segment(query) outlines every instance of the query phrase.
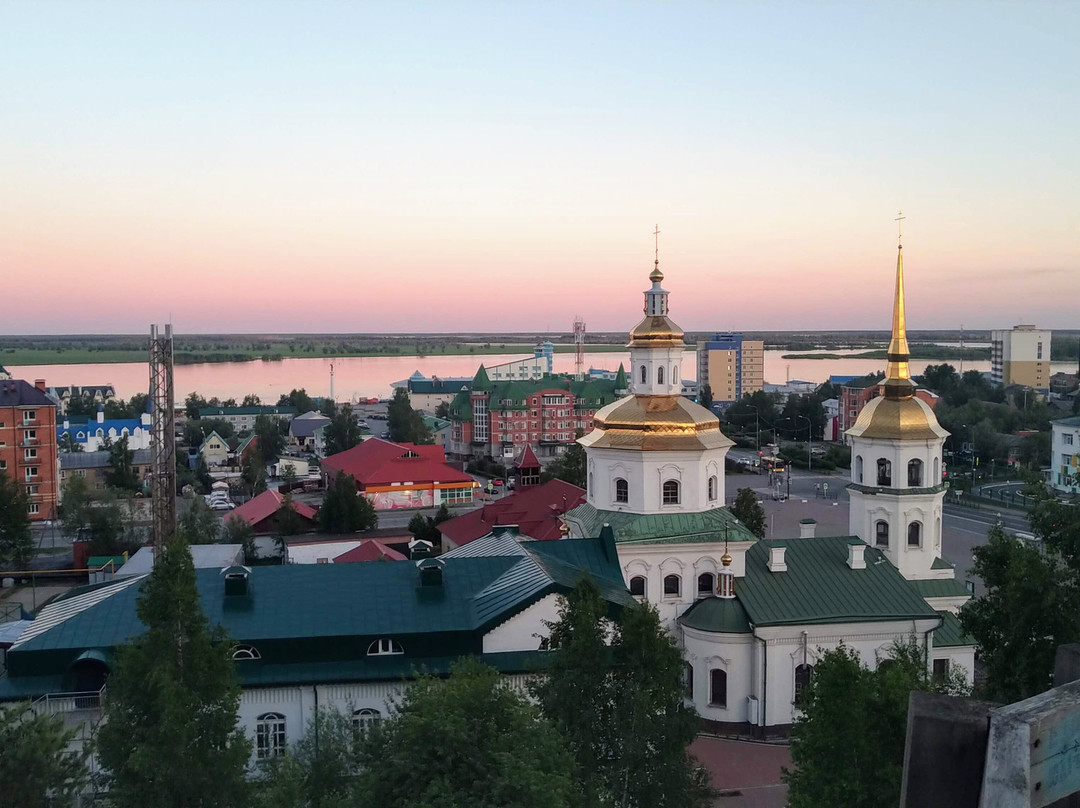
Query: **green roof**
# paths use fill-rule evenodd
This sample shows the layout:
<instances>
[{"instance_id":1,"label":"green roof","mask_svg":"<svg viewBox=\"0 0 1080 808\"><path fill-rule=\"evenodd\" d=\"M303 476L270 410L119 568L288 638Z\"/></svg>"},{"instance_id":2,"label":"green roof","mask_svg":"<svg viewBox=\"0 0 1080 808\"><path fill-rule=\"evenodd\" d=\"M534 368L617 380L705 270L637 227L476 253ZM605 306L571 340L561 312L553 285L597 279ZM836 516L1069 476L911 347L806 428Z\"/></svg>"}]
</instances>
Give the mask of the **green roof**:
<instances>
[{"instance_id":1,"label":"green roof","mask_svg":"<svg viewBox=\"0 0 1080 808\"><path fill-rule=\"evenodd\" d=\"M931 569L937 570L946 569L955 569L954 565L940 557L936 557L932 563Z\"/></svg>"},{"instance_id":2,"label":"green roof","mask_svg":"<svg viewBox=\"0 0 1080 808\"><path fill-rule=\"evenodd\" d=\"M680 624L687 627L711 632L744 634L752 631L746 610L737 598L728 599L716 597L709 597L698 601L679 618Z\"/></svg>"},{"instance_id":3,"label":"green roof","mask_svg":"<svg viewBox=\"0 0 1080 808\"><path fill-rule=\"evenodd\" d=\"M628 382L625 370L623 364L620 363L615 379L615 390L624 390L628 389Z\"/></svg>"},{"instance_id":4,"label":"green roof","mask_svg":"<svg viewBox=\"0 0 1080 808\"><path fill-rule=\"evenodd\" d=\"M975 640L964 632L961 622L955 614L946 611L942 611L937 613L942 617L942 625L933 633L933 647L938 648L966 646L976 646Z\"/></svg>"},{"instance_id":5,"label":"green roof","mask_svg":"<svg viewBox=\"0 0 1080 808\"><path fill-rule=\"evenodd\" d=\"M879 550L869 547L864 550L865 569L852 570L847 566L848 545L864 543L857 537L820 537L782 541L760 540L746 552L746 577L736 580L735 591L754 626L773 625L887 621L934 618L936 613ZM770 572L767 566L773 546L785 546L786 572Z\"/></svg>"},{"instance_id":6,"label":"green roof","mask_svg":"<svg viewBox=\"0 0 1080 808\"><path fill-rule=\"evenodd\" d=\"M565 516L573 535L593 536L598 535L605 524L609 524L614 532L616 542L620 544L640 543L647 544L717 542L726 538L731 541L755 541L756 537L748 530L724 507L697 513L676 513L641 515L622 511L600 510L586 502L567 512Z\"/></svg>"},{"instance_id":7,"label":"green roof","mask_svg":"<svg viewBox=\"0 0 1080 808\"><path fill-rule=\"evenodd\" d=\"M479 391L491 390L491 382L486 372L484 365L481 363L473 379L471 386L472 390Z\"/></svg>"},{"instance_id":8,"label":"green roof","mask_svg":"<svg viewBox=\"0 0 1080 808\"><path fill-rule=\"evenodd\" d=\"M99 569L112 562L113 569L118 569L128 560L122 555L114 556L92 556L87 559L87 567L90 569Z\"/></svg>"},{"instance_id":9,"label":"green roof","mask_svg":"<svg viewBox=\"0 0 1080 808\"><path fill-rule=\"evenodd\" d=\"M1068 427L1080 426L1080 416L1074 416L1054 420L1050 423Z\"/></svg>"},{"instance_id":10,"label":"green roof","mask_svg":"<svg viewBox=\"0 0 1080 808\"><path fill-rule=\"evenodd\" d=\"M503 411L528 408L529 397L547 390L564 391L574 395L574 409L597 409L618 399L615 390L625 389L625 382L621 388L615 379L593 379L577 380L561 374L547 375L540 379L513 380L494 382L488 380L484 371L484 386L478 387L475 379L471 390L488 392L488 410ZM450 405L449 414L451 419L459 421L472 421L471 397L469 391L460 391ZM485 369L481 366L477 376Z\"/></svg>"},{"instance_id":11,"label":"green roof","mask_svg":"<svg viewBox=\"0 0 1080 808\"><path fill-rule=\"evenodd\" d=\"M910 585L924 598L959 597L970 597L970 593L962 583L953 578L942 579L910 580Z\"/></svg>"},{"instance_id":12,"label":"green roof","mask_svg":"<svg viewBox=\"0 0 1080 808\"><path fill-rule=\"evenodd\" d=\"M423 420L425 425L430 431L435 432L439 431L451 425L451 421L436 417L437 416L424 415Z\"/></svg>"}]
</instances>

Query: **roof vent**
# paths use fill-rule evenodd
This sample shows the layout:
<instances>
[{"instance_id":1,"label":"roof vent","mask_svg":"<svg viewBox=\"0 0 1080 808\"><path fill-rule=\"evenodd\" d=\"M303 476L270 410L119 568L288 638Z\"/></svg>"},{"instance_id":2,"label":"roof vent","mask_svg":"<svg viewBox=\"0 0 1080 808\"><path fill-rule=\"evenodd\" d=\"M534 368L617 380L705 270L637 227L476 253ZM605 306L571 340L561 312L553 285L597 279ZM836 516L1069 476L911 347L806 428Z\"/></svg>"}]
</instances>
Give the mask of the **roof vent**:
<instances>
[{"instance_id":1,"label":"roof vent","mask_svg":"<svg viewBox=\"0 0 1080 808\"><path fill-rule=\"evenodd\" d=\"M239 565L233 565L223 569L221 572L224 578L224 588L226 598L240 596L247 596L250 592L249 584L250 568Z\"/></svg>"},{"instance_id":2,"label":"roof vent","mask_svg":"<svg viewBox=\"0 0 1080 808\"><path fill-rule=\"evenodd\" d=\"M788 571L785 559L786 546L782 545L774 545L769 548L770 556L767 567L769 571L775 573Z\"/></svg>"},{"instance_id":3,"label":"roof vent","mask_svg":"<svg viewBox=\"0 0 1080 808\"><path fill-rule=\"evenodd\" d=\"M408 543L410 554L410 559L415 560L430 557L432 553L433 544L427 541L415 538Z\"/></svg>"},{"instance_id":4,"label":"roof vent","mask_svg":"<svg viewBox=\"0 0 1080 808\"><path fill-rule=\"evenodd\" d=\"M443 570L445 566L445 562L441 559L435 558L421 558L416 565L419 571L421 584L423 586L441 586L443 581Z\"/></svg>"},{"instance_id":5,"label":"roof vent","mask_svg":"<svg viewBox=\"0 0 1080 808\"><path fill-rule=\"evenodd\" d=\"M854 570L861 569L865 569L866 565L864 555L866 545L862 543L854 543L848 545L848 551L847 564L850 569Z\"/></svg>"}]
</instances>

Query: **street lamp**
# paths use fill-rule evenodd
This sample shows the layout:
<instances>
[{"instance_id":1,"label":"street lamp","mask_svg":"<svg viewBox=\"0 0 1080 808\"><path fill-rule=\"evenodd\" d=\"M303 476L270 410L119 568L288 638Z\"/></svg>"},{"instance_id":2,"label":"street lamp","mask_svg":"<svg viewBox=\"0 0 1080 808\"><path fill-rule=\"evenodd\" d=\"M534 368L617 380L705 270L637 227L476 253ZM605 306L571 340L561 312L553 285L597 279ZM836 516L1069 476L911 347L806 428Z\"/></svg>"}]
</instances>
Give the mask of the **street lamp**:
<instances>
[{"instance_id":1,"label":"street lamp","mask_svg":"<svg viewBox=\"0 0 1080 808\"><path fill-rule=\"evenodd\" d=\"M975 426L973 425L969 426L965 424L961 424L962 429L970 429L971 433L971 480L972 488L974 488L976 480L976 467L977 463L975 439Z\"/></svg>"},{"instance_id":2,"label":"street lamp","mask_svg":"<svg viewBox=\"0 0 1080 808\"><path fill-rule=\"evenodd\" d=\"M808 472L812 470L812 421L807 416L797 415L796 417L807 421L808 427L808 442L807 446L808 464Z\"/></svg>"}]
</instances>

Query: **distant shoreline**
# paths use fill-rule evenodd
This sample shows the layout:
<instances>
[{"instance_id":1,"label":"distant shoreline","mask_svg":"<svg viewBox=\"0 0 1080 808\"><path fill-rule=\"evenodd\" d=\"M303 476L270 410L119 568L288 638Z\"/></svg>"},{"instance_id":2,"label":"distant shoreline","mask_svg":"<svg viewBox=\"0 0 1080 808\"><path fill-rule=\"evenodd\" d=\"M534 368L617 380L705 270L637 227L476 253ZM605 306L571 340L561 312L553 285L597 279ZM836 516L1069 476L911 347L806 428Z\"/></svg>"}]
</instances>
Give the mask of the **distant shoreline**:
<instances>
[{"instance_id":1,"label":"distant shoreline","mask_svg":"<svg viewBox=\"0 0 1080 808\"><path fill-rule=\"evenodd\" d=\"M935 345L914 345L909 348L911 360L960 359L976 361L981 360L987 360L991 358L991 352L989 348L964 348ZM887 356L887 349L877 349L849 354L823 353L802 353L784 354L781 359L790 360L828 360L851 359L866 359L885 360Z\"/></svg>"}]
</instances>

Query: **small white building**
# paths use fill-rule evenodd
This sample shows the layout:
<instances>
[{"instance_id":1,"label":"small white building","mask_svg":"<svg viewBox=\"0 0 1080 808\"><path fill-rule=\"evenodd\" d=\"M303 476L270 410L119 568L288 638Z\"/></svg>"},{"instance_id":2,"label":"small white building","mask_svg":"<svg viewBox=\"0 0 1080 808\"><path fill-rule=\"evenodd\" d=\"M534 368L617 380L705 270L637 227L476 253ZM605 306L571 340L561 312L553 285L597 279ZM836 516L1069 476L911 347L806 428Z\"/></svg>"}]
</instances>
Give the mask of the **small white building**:
<instances>
[{"instance_id":1,"label":"small white building","mask_svg":"<svg viewBox=\"0 0 1080 808\"><path fill-rule=\"evenodd\" d=\"M1051 451L1050 484L1055 490L1071 493L1080 493L1080 415L1051 421L1052 436Z\"/></svg>"}]
</instances>

